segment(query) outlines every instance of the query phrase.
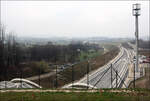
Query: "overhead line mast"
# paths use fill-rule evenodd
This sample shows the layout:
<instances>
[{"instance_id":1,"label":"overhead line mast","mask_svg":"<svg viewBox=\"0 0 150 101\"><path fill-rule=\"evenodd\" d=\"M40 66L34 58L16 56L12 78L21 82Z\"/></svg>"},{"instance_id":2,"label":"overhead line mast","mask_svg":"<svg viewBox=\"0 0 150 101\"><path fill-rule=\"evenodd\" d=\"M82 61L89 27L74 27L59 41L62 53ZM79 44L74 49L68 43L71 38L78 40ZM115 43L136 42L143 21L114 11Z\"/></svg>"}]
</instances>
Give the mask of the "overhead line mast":
<instances>
[{"instance_id":1,"label":"overhead line mast","mask_svg":"<svg viewBox=\"0 0 150 101\"><path fill-rule=\"evenodd\" d=\"M139 3L135 3L137 4L133 4L133 10L132 8L133 13L132 11L133 15L134 17L135 15L135 30L136 44L136 68L135 69L137 73L138 71L138 60L139 62L138 57L138 51L139 41L138 36L139 38L138 34L139 35L138 20L138 16L140 16L141 6Z\"/></svg>"}]
</instances>

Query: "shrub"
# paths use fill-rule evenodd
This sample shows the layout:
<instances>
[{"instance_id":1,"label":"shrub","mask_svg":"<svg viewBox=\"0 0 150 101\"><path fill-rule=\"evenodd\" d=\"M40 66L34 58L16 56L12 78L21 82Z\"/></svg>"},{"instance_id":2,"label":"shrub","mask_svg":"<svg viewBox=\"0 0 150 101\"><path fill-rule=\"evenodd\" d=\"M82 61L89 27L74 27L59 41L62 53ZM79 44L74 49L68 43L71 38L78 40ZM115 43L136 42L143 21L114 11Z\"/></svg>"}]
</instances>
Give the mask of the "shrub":
<instances>
[{"instance_id":1,"label":"shrub","mask_svg":"<svg viewBox=\"0 0 150 101\"><path fill-rule=\"evenodd\" d=\"M39 72L40 70L40 73L44 73L48 71L48 67L49 67L47 62L43 61L39 61L41 62L31 62L29 65L32 69L34 72Z\"/></svg>"}]
</instances>

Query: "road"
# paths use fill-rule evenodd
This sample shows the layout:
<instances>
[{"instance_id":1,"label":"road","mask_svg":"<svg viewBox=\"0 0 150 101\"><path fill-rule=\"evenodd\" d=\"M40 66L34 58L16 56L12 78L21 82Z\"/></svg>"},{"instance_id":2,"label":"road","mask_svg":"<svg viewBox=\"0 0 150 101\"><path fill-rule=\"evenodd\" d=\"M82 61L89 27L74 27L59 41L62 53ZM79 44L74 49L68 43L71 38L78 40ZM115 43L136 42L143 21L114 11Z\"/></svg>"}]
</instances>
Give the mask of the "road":
<instances>
[{"instance_id":1,"label":"road","mask_svg":"<svg viewBox=\"0 0 150 101\"><path fill-rule=\"evenodd\" d=\"M121 51L118 56L117 58L116 58L112 61L111 61L106 65L97 70L89 75L89 84L97 87L98 88L111 88L111 83L112 85L112 87L115 88L117 86L117 87L121 87L123 83L122 84L121 80L125 80L126 76L127 78L128 70L128 65L131 60L130 59L130 52L128 52L128 50L122 47L120 49ZM87 83L87 76L84 77L84 78L77 82L82 83ZM112 70L112 84L111 81L111 71L110 64L112 64L112 68L115 68L113 69ZM119 76L117 76L117 85L116 83L116 74L115 70L117 71ZM102 74L106 73L105 74L105 75Z\"/></svg>"},{"instance_id":2,"label":"road","mask_svg":"<svg viewBox=\"0 0 150 101\"><path fill-rule=\"evenodd\" d=\"M43 74L40 75L40 79L43 79L51 76L57 73L54 71L52 72L51 72ZM39 75L35 75L37 76L34 76L26 78L25 79L33 81L34 80L38 80L39 79ZM58 72L59 72L59 71L58 70Z\"/></svg>"}]
</instances>

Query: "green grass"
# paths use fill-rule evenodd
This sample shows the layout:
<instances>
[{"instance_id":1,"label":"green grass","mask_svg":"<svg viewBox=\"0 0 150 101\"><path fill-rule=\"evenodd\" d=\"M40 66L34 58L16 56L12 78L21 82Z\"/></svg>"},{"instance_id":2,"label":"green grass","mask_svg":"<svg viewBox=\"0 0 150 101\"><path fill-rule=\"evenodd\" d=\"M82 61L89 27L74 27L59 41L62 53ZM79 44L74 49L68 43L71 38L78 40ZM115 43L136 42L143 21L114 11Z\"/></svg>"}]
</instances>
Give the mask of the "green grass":
<instances>
[{"instance_id":1,"label":"green grass","mask_svg":"<svg viewBox=\"0 0 150 101\"><path fill-rule=\"evenodd\" d=\"M150 96L140 96L139 94L139 96L132 94L126 93L120 92L122 93L113 93L107 92L99 93L101 92L90 93L86 92L78 93L72 92L68 93L62 92L20 92L22 93L18 92L6 92L4 93L0 93L0 97L1 101L149 101L150 97Z\"/></svg>"},{"instance_id":2,"label":"green grass","mask_svg":"<svg viewBox=\"0 0 150 101\"><path fill-rule=\"evenodd\" d=\"M100 50L96 52L97 51L91 52L87 53L89 52L85 52L81 51L80 55L79 59L80 57L80 61L83 61L89 58L94 58L94 57L102 55L104 51L102 48L101 50Z\"/></svg>"}]
</instances>

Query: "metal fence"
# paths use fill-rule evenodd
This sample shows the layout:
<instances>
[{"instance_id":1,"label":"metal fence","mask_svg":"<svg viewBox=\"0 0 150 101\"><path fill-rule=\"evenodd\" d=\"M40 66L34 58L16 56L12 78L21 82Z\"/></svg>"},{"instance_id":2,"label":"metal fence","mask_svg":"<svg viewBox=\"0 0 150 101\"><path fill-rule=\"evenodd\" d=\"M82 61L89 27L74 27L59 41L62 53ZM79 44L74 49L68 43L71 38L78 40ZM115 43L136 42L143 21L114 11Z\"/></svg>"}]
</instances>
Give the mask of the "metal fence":
<instances>
[{"instance_id":1,"label":"metal fence","mask_svg":"<svg viewBox=\"0 0 150 101\"><path fill-rule=\"evenodd\" d=\"M18 71L18 76L13 78L21 78L19 79L11 80L11 82L9 81L4 81L0 83L1 89L6 88L16 87L17 88L30 88L34 87L51 88L61 88L65 85L73 84L69 87L71 88L76 88L80 86L81 85L77 85L73 87L74 84L79 82L82 83L87 84L85 85L86 89L93 88L122 88L124 85L124 88L128 88L129 86L129 82L133 83L133 87L136 87L135 82L136 79L138 79L139 78L134 78L135 76L135 74L134 73L133 80L128 82L126 82L126 78L128 77L129 71L128 67L129 66L119 67L123 69L119 69L116 65L117 63L112 64L108 65L103 70L99 70L94 74L92 73L94 72L89 70L93 67L92 66L90 62L89 60L85 66L84 64L84 70L78 71L77 72L77 68L76 68L79 63L76 63L66 67L62 68L60 68L57 64L51 73L42 74L40 68L39 70L39 74L36 76L28 78L24 78L22 70L21 69L19 73ZM140 69L141 71L140 75L145 76L145 75L149 75L149 78L146 78L150 80L150 76L149 74L145 74L145 72L150 70L150 68L149 64L144 67L145 68ZM6 72L6 76L5 74L6 80L8 80L7 77L9 76L9 72ZM81 81L80 79L82 76L84 80ZM26 81L24 79L26 79L30 81ZM145 69L146 67L146 71ZM83 86L82 84L81 86ZM80 74L82 75L79 75ZM38 85L40 86L37 86Z\"/></svg>"}]
</instances>

